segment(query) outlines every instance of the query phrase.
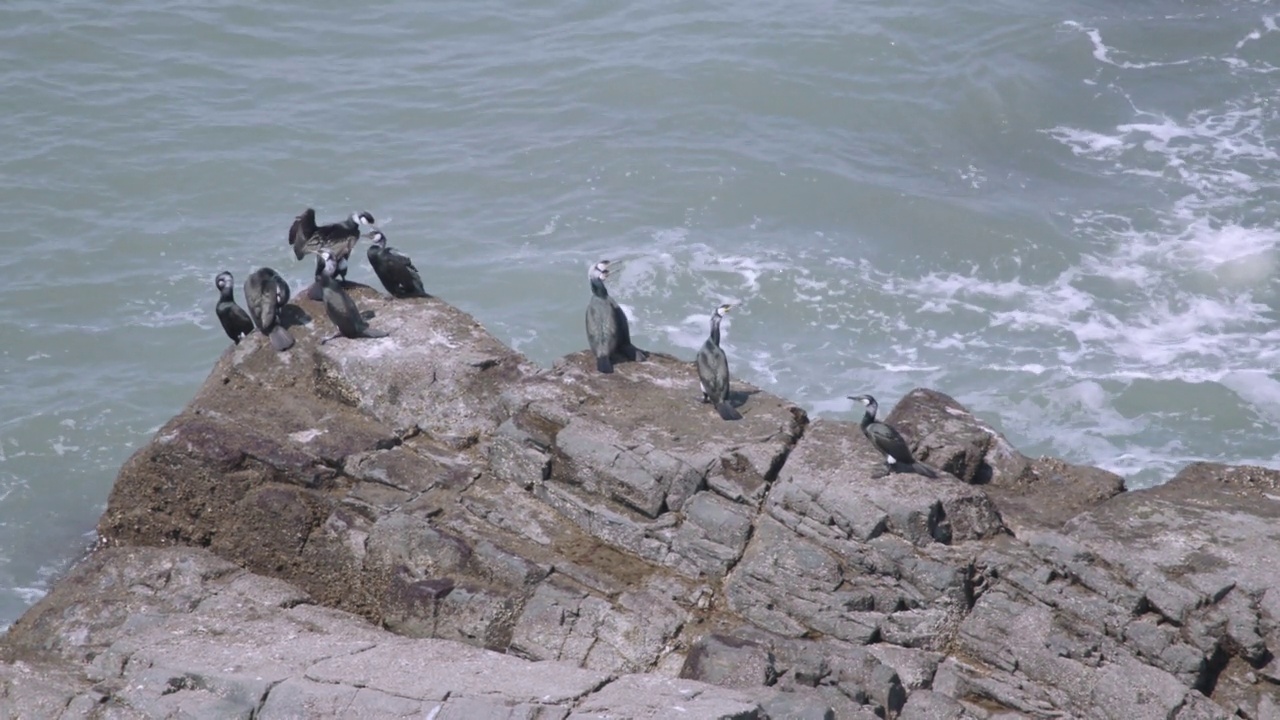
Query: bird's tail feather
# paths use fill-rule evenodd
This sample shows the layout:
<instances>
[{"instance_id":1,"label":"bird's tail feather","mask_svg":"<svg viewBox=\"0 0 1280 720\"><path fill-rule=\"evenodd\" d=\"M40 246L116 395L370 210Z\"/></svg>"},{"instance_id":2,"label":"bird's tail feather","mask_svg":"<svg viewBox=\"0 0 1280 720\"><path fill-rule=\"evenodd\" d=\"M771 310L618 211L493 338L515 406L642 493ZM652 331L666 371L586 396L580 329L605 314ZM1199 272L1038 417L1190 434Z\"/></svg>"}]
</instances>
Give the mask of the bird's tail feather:
<instances>
[{"instance_id":1,"label":"bird's tail feather","mask_svg":"<svg viewBox=\"0 0 1280 720\"><path fill-rule=\"evenodd\" d=\"M602 373L613 373L613 367L611 359L607 356L598 356L596 359L597 370Z\"/></svg>"},{"instance_id":2,"label":"bird's tail feather","mask_svg":"<svg viewBox=\"0 0 1280 720\"><path fill-rule=\"evenodd\" d=\"M938 471L931 466L921 461L915 461L911 466L911 471L917 474L930 478L939 478Z\"/></svg>"},{"instance_id":3,"label":"bird's tail feather","mask_svg":"<svg viewBox=\"0 0 1280 720\"><path fill-rule=\"evenodd\" d=\"M725 420L738 420L742 419L742 415L733 407L727 402L721 402L716 405L716 408L721 418Z\"/></svg>"},{"instance_id":4,"label":"bird's tail feather","mask_svg":"<svg viewBox=\"0 0 1280 720\"><path fill-rule=\"evenodd\" d=\"M277 325L271 331L269 337L272 347L277 351L285 351L291 348L294 344L294 340L284 327Z\"/></svg>"}]
</instances>

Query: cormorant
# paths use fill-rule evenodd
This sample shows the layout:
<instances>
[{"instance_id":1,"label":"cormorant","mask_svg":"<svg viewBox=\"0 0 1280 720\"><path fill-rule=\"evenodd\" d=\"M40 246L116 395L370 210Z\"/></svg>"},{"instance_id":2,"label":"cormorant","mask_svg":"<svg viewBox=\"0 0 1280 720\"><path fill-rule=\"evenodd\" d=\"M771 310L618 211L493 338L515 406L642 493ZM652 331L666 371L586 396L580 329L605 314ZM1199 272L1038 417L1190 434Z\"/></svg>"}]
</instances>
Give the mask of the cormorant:
<instances>
[{"instance_id":1,"label":"cormorant","mask_svg":"<svg viewBox=\"0 0 1280 720\"><path fill-rule=\"evenodd\" d=\"M215 311L227 336L238 344L241 338L253 332L255 328L252 321L246 311L235 302L234 295L234 278L230 272L225 271L216 275L215 284L220 293L220 298L216 305Z\"/></svg>"},{"instance_id":2,"label":"cormorant","mask_svg":"<svg viewBox=\"0 0 1280 720\"><path fill-rule=\"evenodd\" d=\"M877 450L885 456L885 471L873 477L881 477L895 471L912 472L931 478L938 478L937 471L929 465L914 458L910 448L900 433L893 426L875 420L879 405L871 395L848 396L849 399L863 403L867 407L861 422L862 432Z\"/></svg>"},{"instance_id":3,"label":"cormorant","mask_svg":"<svg viewBox=\"0 0 1280 720\"><path fill-rule=\"evenodd\" d=\"M596 358L598 372L612 373L614 360L619 357L634 361L647 360L647 354L632 344L629 332L629 323L624 311L608 294L604 282L609 273L610 260L602 260L589 268L589 279L592 296L586 312L585 323L589 346Z\"/></svg>"},{"instance_id":4,"label":"cormorant","mask_svg":"<svg viewBox=\"0 0 1280 720\"><path fill-rule=\"evenodd\" d=\"M268 336L273 347L278 351L285 351L293 346L294 340L284 327L279 324L279 311L289 296L288 283L272 269L264 267L253 272L245 282L244 289L249 316L254 326L263 334Z\"/></svg>"},{"instance_id":5,"label":"cormorant","mask_svg":"<svg viewBox=\"0 0 1280 720\"><path fill-rule=\"evenodd\" d=\"M320 281L327 315L339 332L321 341L321 345L340 336L350 338L372 338L387 337L387 332L370 328L362 316L353 300L333 276L336 271L336 262L328 251L320 250L320 256L324 262L324 267Z\"/></svg>"},{"instance_id":6,"label":"cormorant","mask_svg":"<svg viewBox=\"0 0 1280 720\"><path fill-rule=\"evenodd\" d=\"M374 218L369 212L357 212L341 222L322 226L316 226L314 209L308 207L303 213L296 217L289 231L288 241L294 251L296 258L300 261L307 252L316 253L322 250L328 250L338 261L337 277L345 279L345 261L351 250L359 240L361 227L367 225L377 225Z\"/></svg>"},{"instance_id":7,"label":"cormorant","mask_svg":"<svg viewBox=\"0 0 1280 720\"><path fill-rule=\"evenodd\" d=\"M418 271L408 256L387 245L387 237L380 231L375 230L369 236L372 242L367 251L368 260L379 279L390 294L397 298L428 297Z\"/></svg>"},{"instance_id":8,"label":"cormorant","mask_svg":"<svg viewBox=\"0 0 1280 720\"><path fill-rule=\"evenodd\" d=\"M322 277L324 272L325 264L325 260L321 255L317 253L313 284L309 287L306 294L309 299L316 301L323 301ZM339 273L335 272L335 276Z\"/></svg>"},{"instance_id":9,"label":"cormorant","mask_svg":"<svg viewBox=\"0 0 1280 720\"><path fill-rule=\"evenodd\" d=\"M709 336L697 354L696 365L703 395L703 402L712 402L723 420L738 420L743 417L728 401L730 385L730 379L727 358L720 346L720 324L723 317L731 308L731 304L725 304L718 307L711 316Z\"/></svg>"}]
</instances>

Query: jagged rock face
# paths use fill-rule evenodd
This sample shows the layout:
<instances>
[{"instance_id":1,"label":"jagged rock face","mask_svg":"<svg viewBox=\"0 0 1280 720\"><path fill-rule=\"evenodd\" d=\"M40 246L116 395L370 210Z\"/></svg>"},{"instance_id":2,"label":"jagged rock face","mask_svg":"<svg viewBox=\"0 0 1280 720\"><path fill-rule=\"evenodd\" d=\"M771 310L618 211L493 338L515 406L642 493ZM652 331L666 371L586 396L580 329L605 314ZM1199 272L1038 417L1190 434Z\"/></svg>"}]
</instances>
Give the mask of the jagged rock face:
<instances>
[{"instance_id":1,"label":"jagged rock face","mask_svg":"<svg viewBox=\"0 0 1280 720\"><path fill-rule=\"evenodd\" d=\"M282 581L251 574L205 551L186 548L114 548L100 552L79 567L15 627L4 648L9 656L22 655L23 661L0 665L0 717L150 718L185 717L273 719L431 717L500 720L515 718L615 717L660 718L674 705L683 705L691 718L760 719L759 701L747 693L691 681L632 675L615 676L562 663L534 663L450 641L408 639L376 628L351 614L311 604L305 593ZM83 663L81 673L67 673L62 665ZM778 694L755 688L757 697Z\"/></svg>"},{"instance_id":2,"label":"jagged rock face","mask_svg":"<svg viewBox=\"0 0 1280 720\"><path fill-rule=\"evenodd\" d=\"M918 457L947 472L939 480L906 474L872 477L882 462L851 419L810 421L799 407L739 382L733 387L745 419L727 423L702 402L692 363L659 354L602 376L584 351L542 371L492 337L468 316L435 299L388 302L360 290L354 296L389 338L316 342L329 333L318 304L299 300L313 326L292 328L295 349L276 354L258 337L228 350L191 404L124 465L99 528L107 546L203 546L243 568L293 583L308 601L356 613L404 637L452 640L530 660L558 661L603 677L647 672L572 704L576 713L608 712L611 692L647 694L673 704L689 686L661 683L703 681L737 689L721 717L988 717L1005 711L1031 717L1223 717L1229 711L1262 718L1280 704L1274 665L1280 592L1273 471L1198 465L1160 489L1123 494L1123 480L1103 470L1023 456L993 429L941 392L914 390L887 416L913 443ZM75 613L58 615L56 592L14 629L18 638L70 637ZM315 677L281 682L273 697L311 697Z\"/></svg>"}]
</instances>

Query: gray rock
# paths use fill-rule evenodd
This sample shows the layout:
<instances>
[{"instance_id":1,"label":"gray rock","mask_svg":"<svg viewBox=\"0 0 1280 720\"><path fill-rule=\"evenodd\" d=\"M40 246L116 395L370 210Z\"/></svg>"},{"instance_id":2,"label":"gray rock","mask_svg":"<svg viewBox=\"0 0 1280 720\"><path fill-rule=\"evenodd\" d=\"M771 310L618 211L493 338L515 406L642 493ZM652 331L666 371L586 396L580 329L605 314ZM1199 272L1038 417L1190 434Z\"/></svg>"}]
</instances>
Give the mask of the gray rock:
<instances>
[{"instance_id":1,"label":"gray rock","mask_svg":"<svg viewBox=\"0 0 1280 720\"><path fill-rule=\"evenodd\" d=\"M507 415L501 401L506 386L538 371L526 358L502 344L470 316L437 299L429 298L409 304L387 300L364 290L352 293L361 307L374 310L380 328L390 336L367 342L336 342L316 346L319 359L316 368L317 383L327 396L354 407L378 421L400 432L413 427L464 445L480 433L491 432Z\"/></svg>"},{"instance_id":2,"label":"gray rock","mask_svg":"<svg viewBox=\"0 0 1280 720\"><path fill-rule=\"evenodd\" d=\"M595 619L604 613L607 605L604 600L593 598L585 589L574 587L563 580L540 584L528 600L514 631L510 650L520 656L536 660L564 659L579 664L583 663L595 641Z\"/></svg>"},{"instance_id":3,"label":"gray rock","mask_svg":"<svg viewBox=\"0 0 1280 720\"><path fill-rule=\"evenodd\" d=\"M764 714L771 720L835 720L834 710L820 699L808 694L799 694L792 692L780 692L762 704L761 708Z\"/></svg>"},{"instance_id":4,"label":"gray rock","mask_svg":"<svg viewBox=\"0 0 1280 720\"><path fill-rule=\"evenodd\" d=\"M537 703L547 705L563 705L586 695L602 685L609 678L601 674L556 663L528 663L512 657L481 650L465 644L442 641L419 642L391 639L363 652L320 660L305 669L305 678L316 682L349 685L376 690L394 696L433 701L444 701L454 696L484 696L500 686L503 698L518 703Z\"/></svg>"},{"instance_id":5,"label":"gray rock","mask_svg":"<svg viewBox=\"0 0 1280 720\"><path fill-rule=\"evenodd\" d=\"M272 688L258 711L257 717L263 720L283 720L306 717L339 717L355 704L356 695L363 690L350 685L315 682L304 678L291 677L280 682ZM406 703L412 703L416 712L421 712L422 702L402 699ZM372 708L364 707L366 713Z\"/></svg>"},{"instance_id":6,"label":"gray rock","mask_svg":"<svg viewBox=\"0 0 1280 720\"><path fill-rule=\"evenodd\" d=\"M728 569L739 560L751 534L753 513L742 504L732 502L711 492L698 492L684 504L685 519L672 541L673 552L692 561L703 575L723 576Z\"/></svg>"},{"instance_id":7,"label":"gray rock","mask_svg":"<svg viewBox=\"0 0 1280 720\"><path fill-rule=\"evenodd\" d=\"M625 717L640 720L650 719L657 720L675 716L716 720L763 720L763 714L758 704L748 700L748 696L736 690L717 688L693 681L659 677L650 675L628 675L609 683L581 701L569 718Z\"/></svg>"},{"instance_id":8,"label":"gray rock","mask_svg":"<svg viewBox=\"0 0 1280 720\"><path fill-rule=\"evenodd\" d=\"M225 352L194 400L123 466L98 529L104 544L0 640L0 716L19 714L2 703L90 717L182 716L314 716L540 718L667 715L677 705L690 717L893 717L1210 717L1272 713L1280 632L1280 471L1194 464L1164 487L1128 493L1113 473L1020 454L998 431L940 392L913 390L888 417L945 477L871 476L881 462L852 421L814 421L789 402L735 381L745 420L726 424L700 402L692 364L659 353L601 376L585 352L541 371L462 313L437 301L389 302L356 289L389 338L316 345L325 328L299 329L295 351L283 356L254 341ZM683 672L718 684L672 679Z\"/></svg>"},{"instance_id":9,"label":"gray rock","mask_svg":"<svg viewBox=\"0 0 1280 720\"><path fill-rule=\"evenodd\" d=\"M848 652L829 657L836 683L842 693L860 704L870 707L878 716L889 717L897 714L906 702L906 693L896 672L892 667L886 665L864 648L855 648Z\"/></svg>"},{"instance_id":10,"label":"gray rock","mask_svg":"<svg viewBox=\"0 0 1280 720\"><path fill-rule=\"evenodd\" d=\"M823 601L843 583L843 572L835 557L818 546L788 532L776 523L766 519L761 521L744 557L728 580L725 590L729 606L760 628L782 636L799 637L812 628L861 645L877 638L881 614L845 610L840 604Z\"/></svg>"},{"instance_id":11,"label":"gray rock","mask_svg":"<svg viewBox=\"0 0 1280 720\"><path fill-rule=\"evenodd\" d=\"M962 720L973 717L959 701L941 694L927 690L922 690L913 693L898 716L898 720Z\"/></svg>"},{"instance_id":12,"label":"gray rock","mask_svg":"<svg viewBox=\"0 0 1280 720\"><path fill-rule=\"evenodd\" d=\"M21 662L0 666L0 713L56 717L64 707L82 708L89 717L411 717L500 718L563 718L572 713L655 718L679 703L696 717L760 718L759 703L750 696L698 682L641 675L619 677L555 662L533 663L452 641L407 639L372 627L355 616L302 602L278 580L254 576L198 549L101 550L84 562L5 637L5 649L43 655L46 664L34 666ZM89 652L122 654L125 659L90 690L86 681L60 668L80 664ZM133 623L129 619L161 607L169 610L157 622Z\"/></svg>"},{"instance_id":13,"label":"gray rock","mask_svg":"<svg viewBox=\"0 0 1280 720\"><path fill-rule=\"evenodd\" d=\"M766 506L772 516L798 533L831 538L869 540L889 532L918 545L936 542L948 543L987 537L1005 531L997 511L983 492L945 476L935 480L916 475L897 473L877 478L872 475L884 462L861 434L857 424L819 421L811 424L782 469L777 487Z\"/></svg>"},{"instance_id":14,"label":"gray rock","mask_svg":"<svg viewBox=\"0 0 1280 720\"><path fill-rule=\"evenodd\" d=\"M907 692L913 693L917 690L930 688L939 664L944 657L941 653L900 647L893 645L878 643L867 646L866 650L896 672L902 685Z\"/></svg>"},{"instance_id":15,"label":"gray rock","mask_svg":"<svg viewBox=\"0 0 1280 720\"><path fill-rule=\"evenodd\" d=\"M726 687L749 688L772 685L776 682L777 674L772 653L754 641L713 634L698 639L690 650L680 674L681 678L692 679Z\"/></svg>"},{"instance_id":16,"label":"gray rock","mask_svg":"<svg viewBox=\"0 0 1280 720\"><path fill-rule=\"evenodd\" d=\"M83 676L74 669L47 662L33 663L21 661L0 664L0 720L21 720L25 718L93 717L142 718L141 714L113 702L107 697L93 690Z\"/></svg>"},{"instance_id":17,"label":"gray rock","mask_svg":"<svg viewBox=\"0 0 1280 720\"><path fill-rule=\"evenodd\" d=\"M915 439L917 456L967 483L976 484L1001 483L1021 476L1030 461L1014 448L1002 434L977 418L952 398L935 390L917 389L904 396L885 419L903 432L905 436Z\"/></svg>"}]
</instances>

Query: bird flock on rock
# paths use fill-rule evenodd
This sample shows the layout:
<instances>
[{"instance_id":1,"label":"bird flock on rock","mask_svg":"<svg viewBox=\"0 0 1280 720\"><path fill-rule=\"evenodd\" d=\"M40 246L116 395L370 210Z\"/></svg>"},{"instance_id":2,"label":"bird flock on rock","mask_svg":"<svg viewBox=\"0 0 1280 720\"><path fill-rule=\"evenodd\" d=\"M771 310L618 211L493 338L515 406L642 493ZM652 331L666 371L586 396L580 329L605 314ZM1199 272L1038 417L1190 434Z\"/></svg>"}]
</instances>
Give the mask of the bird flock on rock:
<instances>
[{"instance_id":1,"label":"bird flock on rock","mask_svg":"<svg viewBox=\"0 0 1280 720\"><path fill-rule=\"evenodd\" d=\"M290 226L287 241L298 261L310 254L316 255L315 281L306 291L307 298L322 303L337 332L321 341L322 345L336 338L385 338L389 333L370 327L345 287L351 253L362 237L371 240L366 256L377 277L393 298L428 298L418 271L409 257L387 244L387 238L369 212L356 212L340 222L317 226L315 210L308 207ZM215 286L220 295L214 311L228 337L236 343L256 330L266 336L276 352L288 351L295 343L280 317L292 295L287 281L272 268L264 267L253 271L243 285L247 311L235 302L233 274L224 270L215 277ZM610 260L600 260L587 270L591 295L584 317L588 344L599 373L613 374L615 363L647 361L649 354L633 345L627 314L609 294L605 283L610 273ZM728 358L720 345L720 323L733 306L722 303L711 313L709 335L698 351L695 361L703 402L711 405L724 421L742 420L743 415L731 401ZM872 476L881 477L893 472L909 472L936 479L939 471L915 457L909 444L897 429L877 419L878 402L868 394L847 397L866 406L860 426L864 436L884 458L884 467ZM361 234L365 228L372 228L368 235Z\"/></svg>"},{"instance_id":2,"label":"bird flock on rock","mask_svg":"<svg viewBox=\"0 0 1280 720\"><path fill-rule=\"evenodd\" d=\"M316 255L315 281L305 294L308 298L323 303L327 315L338 331L335 335L324 339L322 344L336 337L359 338L385 337L387 333L370 327L345 288L350 255L366 227L375 228L367 237L372 241L366 255L370 265L389 293L396 298L427 297L419 272L409 257L389 246L385 234L376 228L376 221L369 212L357 212L341 222L317 226L314 209L308 208L296 217L288 232L287 241L299 261L309 254ZM281 313L291 298L288 282L273 269L264 267L254 271L244 283L244 295L248 311L238 305L234 297L234 277L225 271L216 276L215 285L221 295L215 310L226 334L235 342L257 330L268 337L273 348L282 352L291 348L295 342L281 321Z\"/></svg>"}]
</instances>

